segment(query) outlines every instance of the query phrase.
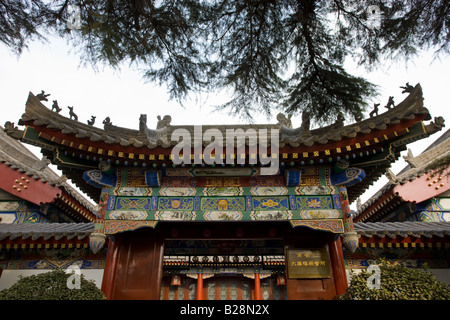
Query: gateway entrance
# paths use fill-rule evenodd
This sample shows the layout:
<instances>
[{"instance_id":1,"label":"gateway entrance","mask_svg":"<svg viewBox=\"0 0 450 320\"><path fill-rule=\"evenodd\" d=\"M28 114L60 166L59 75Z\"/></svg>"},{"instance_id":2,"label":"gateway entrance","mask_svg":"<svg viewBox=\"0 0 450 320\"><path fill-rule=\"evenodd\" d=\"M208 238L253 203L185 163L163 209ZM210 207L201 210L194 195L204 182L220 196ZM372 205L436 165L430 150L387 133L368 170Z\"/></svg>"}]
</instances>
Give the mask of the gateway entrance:
<instances>
[{"instance_id":1,"label":"gateway entrance","mask_svg":"<svg viewBox=\"0 0 450 320\"><path fill-rule=\"evenodd\" d=\"M308 228L294 228L287 223L265 222L258 223L226 223L160 223L155 229L147 228L117 234L109 244L107 266L104 273L104 282L112 285L104 288L112 299L189 300L266 300L332 299L345 288L346 278L340 236L329 232L319 231ZM321 260L325 263L327 274L311 274L312 264L318 263L320 268ZM311 254L307 257L310 252L318 255L317 259Z\"/></svg>"},{"instance_id":2,"label":"gateway entrance","mask_svg":"<svg viewBox=\"0 0 450 320\"><path fill-rule=\"evenodd\" d=\"M285 271L285 259L282 239L258 240L251 239L233 240L216 240L166 240L163 261L163 277L161 289L161 299L166 300L282 300L287 299Z\"/></svg>"}]
</instances>

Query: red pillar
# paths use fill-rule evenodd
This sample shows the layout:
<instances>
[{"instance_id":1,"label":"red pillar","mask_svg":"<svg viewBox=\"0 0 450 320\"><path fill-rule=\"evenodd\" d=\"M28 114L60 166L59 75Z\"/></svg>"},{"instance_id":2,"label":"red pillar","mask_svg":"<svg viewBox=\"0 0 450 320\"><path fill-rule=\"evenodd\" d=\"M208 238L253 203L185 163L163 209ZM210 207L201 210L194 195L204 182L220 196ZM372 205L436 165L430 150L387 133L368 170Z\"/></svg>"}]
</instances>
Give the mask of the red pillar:
<instances>
[{"instance_id":1,"label":"red pillar","mask_svg":"<svg viewBox=\"0 0 450 320\"><path fill-rule=\"evenodd\" d=\"M115 278L118 260L118 248L119 248L118 244L120 235L115 238L116 239L109 238L108 242L107 253L104 271L101 288L107 299L112 299L114 292Z\"/></svg>"},{"instance_id":2,"label":"red pillar","mask_svg":"<svg viewBox=\"0 0 450 320\"><path fill-rule=\"evenodd\" d=\"M203 275L200 273L198 273L197 284L197 300L203 300Z\"/></svg>"},{"instance_id":3,"label":"red pillar","mask_svg":"<svg viewBox=\"0 0 450 320\"><path fill-rule=\"evenodd\" d=\"M261 290L260 279L260 275L259 273L255 273L255 300L261 300Z\"/></svg>"},{"instance_id":4,"label":"red pillar","mask_svg":"<svg viewBox=\"0 0 450 320\"><path fill-rule=\"evenodd\" d=\"M348 286L346 272L345 268L345 264L342 247L341 236L337 235L329 241L330 255L331 262L336 291L336 294L339 295L344 294Z\"/></svg>"}]
</instances>

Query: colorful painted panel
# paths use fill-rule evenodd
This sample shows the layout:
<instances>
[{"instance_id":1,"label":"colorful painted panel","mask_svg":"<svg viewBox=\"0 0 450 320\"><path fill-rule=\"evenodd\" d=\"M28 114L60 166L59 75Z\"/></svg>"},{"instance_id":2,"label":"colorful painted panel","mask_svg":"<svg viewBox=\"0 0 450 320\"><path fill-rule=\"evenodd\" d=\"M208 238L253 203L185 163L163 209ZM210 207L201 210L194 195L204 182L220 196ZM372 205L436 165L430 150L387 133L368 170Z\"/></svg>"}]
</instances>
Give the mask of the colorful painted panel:
<instances>
[{"instance_id":1,"label":"colorful painted panel","mask_svg":"<svg viewBox=\"0 0 450 320\"><path fill-rule=\"evenodd\" d=\"M169 197L161 197L159 198L158 199L158 209L161 210L193 210L194 208L194 198L190 197L179 197L175 198Z\"/></svg>"},{"instance_id":2,"label":"colorful painted panel","mask_svg":"<svg viewBox=\"0 0 450 320\"><path fill-rule=\"evenodd\" d=\"M157 221L141 221L119 220L106 220L105 223L105 234L113 234L122 232L135 230L144 227L155 227L157 223Z\"/></svg>"},{"instance_id":3,"label":"colorful painted panel","mask_svg":"<svg viewBox=\"0 0 450 320\"><path fill-rule=\"evenodd\" d=\"M203 214L205 220L220 221L218 220L232 221L243 220L243 216L242 212L236 211L208 211Z\"/></svg>"},{"instance_id":4,"label":"colorful painted panel","mask_svg":"<svg viewBox=\"0 0 450 320\"><path fill-rule=\"evenodd\" d=\"M164 187L159 190L159 195L164 196L173 196L177 197L186 196L193 196L197 193L195 188L187 187L178 187L174 188L170 187Z\"/></svg>"},{"instance_id":5,"label":"colorful painted panel","mask_svg":"<svg viewBox=\"0 0 450 320\"><path fill-rule=\"evenodd\" d=\"M437 200L437 204L439 205L442 210L447 210L445 209L449 210L450 208L450 198L441 198Z\"/></svg>"},{"instance_id":6,"label":"colorful painted panel","mask_svg":"<svg viewBox=\"0 0 450 320\"><path fill-rule=\"evenodd\" d=\"M341 209L340 196L338 195L332 195L333 203L333 207L336 209Z\"/></svg>"},{"instance_id":7,"label":"colorful painted panel","mask_svg":"<svg viewBox=\"0 0 450 320\"><path fill-rule=\"evenodd\" d=\"M330 172L329 168L323 167L306 167L301 169L301 179L300 186L331 186Z\"/></svg>"},{"instance_id":8,"label":"colorful painted panel","mask_svg":"<svg viewBox=\"0 0 450 320\"><path fill-rule=\"evenodd\" d=\"M114 191L114 195L123 196L150 196L152 193L152 188L129 187L128 187L122 187L115 190Z\"/></svg>"},{"instance_id":9,"label":"colorful painted panel","mask_svg":"<svg viewBox=\"0 0 450 320\"><path fill-rule=\"evenodd\" d=\"M1 212L0 215L0 219L1 223L16 223L17 221L18 220L15 212Z\"/></svg>"},{"instance_id":10,"label":"colorful painted panel","mask_svg":"<svg viewBox=\"0 0 450 320\"><path fill-rule=\"evenodd\" d=\"M297 209L332 209L333 207L332 201L331 197L323 196L318 196L314 197L308 196L303 197L299 196L296 200L297 200Z\"/></svg>"},{"instance_id":11,"label":"colorful painted panel","mask_svg":"<svg viewBox=\"0 0 450 320\"><path fill-rule=\"evenodd\" d=\"M132 210L132 211L123 210L119 211L118 210L114 210L109 213L109 217L110 219L121 220L146 220L148 216L147 212L145 211L136 211Z\"/></svg>"},{"instance_id":12,"label":"colorful painted panel","mask_svg":"<svg viewBox=\"0 0 450 320\"><path fill-rule=\"evenodd\" d=\"M162 180L162 186L167 187L175 188L180 187L196 187L198 183L197 179L192 177L164 177Z\"/></svg>"},{"instance_id":13,"label":"colorful painted panel","mask_svg":"<svg viewBox=\"0 0 450 320\"><path fill-rule=\"evenodd\" d=\"M292 215L293 216L291 211L283 211L279 210L281 211L252 211L250 214L251 219L254 220L285 220L292 219Z\"/></svg>"},{"instance_id":14,"label":"colorful painted panel","mask_svg":"<svg viewBox=\"0 0 450 320\"><path fill-rule=\"evenodd\" d=\"M299 195L321 195L338 194L339 192L337 187L333 186L306 186L302 187L299 187L295 188L295 193Z\"/></svg>"},{"instance_id":15,"label":"colorful painted panel","mask_svg":"<svg viewBox=\"0 0 450 320\"><path fill-rule=\"evenodd\" d=\"M285 187L286 185L284 177L280 176L257 176L255 177L251 177L250 182L249 180L249 185L255 187L263 187L261 186L269 187L276 186L281 187Z\"/></svg>"},{"instance_id":16,"label":"colorful painted panel","mask_svg":"<svg viewBox=\"0 0 450 320\"><path fill-rule=\"evenodd\" d=\"M252 200L252 205L254 210L289 210L289 204L288 197L253 197Z\"/></svg>"},{"instance_id":17,"label":"colorful painted panel","mask_svg":"<svg viewBox=\"0 0 450 320\"><path fill-rule=\"evenodd\" d=\"M117 199L115 209L118 210L150 210L151 208L151 198L144 197L142 198L125 198L121 197Z\"/></svg>"},{"instance_id":18,"label":"colorful painted panel","mask_svg":"<svg viewBox=\"0 0 450 320\"><path fill-rule=\"evenodd\" d=\"M165 220L174 221L181 221L196 220L196 213L193 211L158 211L156 212L155 213L155 220L162 220L167 221Z\"/></svg>"},{"instance_id":19,"label":"colorful painted panel","mask_svg":"<svg viewBox=\"0 0 450 320\"><path fill-rule=\"evenodd\" d=\"M321 209L319 210L299 210L298 212L299 218L304 219L321 219L338 218L342 218L342 214L341 211L332 209Z\"/></svg>"},{"instance_id":20,"label":"colorful painted panel","mask_svg":"<svg viewBox=\"0 0 450 320\"><path fill-rule=\"evenodd\" d=\"M450 212L446 211L422 211L418 216L418 221L434 222L449 221L450 223Z\"/></svg>"},{"instance_id":21,"label":"colorful painted panel","mask_svg":"<svg viewBox=\"0 0 450 320\"><path fill-rule=\"evenodd\" d=\"M0 201L0 211L15 211L20 209L21 203L17 201Z\"/></svg>"},{"instance_id":22,"label":"colorful painted panel","mask_svg":"<svg viewBox=\"0 0 450 320\"><path fill-rule=\"evenodd\" d=\"M206 197L201 199L201 210L209 211L216 210L245 210L245 198L229 197L210 197L212 198Z\"/></svg>"},{"instance_id":23,"label":"colorful painted panel","mask_svg":"<svg viewBox=\"0 0 450 320\"><path fill-rule=\"evenodd\" d=\"M312 229L325 231L329 231L335 233L340 233L344 232L344 228L342 219L320 219L316 220L290 220L291 225L294 227L303 226L308 227Z\"/></svg>"},{"instance_id":24,"label":"colorful painted panel","mask_svg":"<svg viewBox=\"0 0 450 320\"><path fill-rule=\"evenodd\" d=\"M250 193L253 195L260 196L269 196L286 195L289 193L288 188L284 187L254 187L250 189Z\"/></svg>"},{"instance_id":25,"label":"colorful painted panel","mask_svg":"<svg viewBox=\"0 0 450 320\"><path fill-rule=\"evenodd\" d=\"M125 176L126 180L124 179L126 181L126 185L124 186L133 187L147 187L147 184L145 178L145 169L139 168L128 168L124 170L122 172L123 175L124 171L126 171Z\"/></svg>"},{"instance_id":26,"label":"colorful painted panel","mask_svg":"<svg viewBox=\"0 0 450 320\"><path fill-rule=\"evenodd\" d=\"M204 188L202 193L206 196L239 196L243 195L243 188L241 187L213 187L209 188Z\"/></svg>"}]
</instances>

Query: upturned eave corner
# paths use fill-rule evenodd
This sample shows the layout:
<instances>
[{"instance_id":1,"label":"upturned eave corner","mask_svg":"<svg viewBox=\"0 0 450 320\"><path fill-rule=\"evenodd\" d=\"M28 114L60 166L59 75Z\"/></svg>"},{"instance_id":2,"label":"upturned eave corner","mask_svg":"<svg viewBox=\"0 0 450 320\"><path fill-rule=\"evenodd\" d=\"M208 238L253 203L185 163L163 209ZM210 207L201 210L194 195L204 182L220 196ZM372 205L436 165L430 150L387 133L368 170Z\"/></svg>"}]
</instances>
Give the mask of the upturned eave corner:
<instances>
[{"instance_id":1,"label":"upturned eave corner","mask_svg":"<svg viewBox=\"0 0 450 320\"><path fill-rule=\"evenodd\" d=\"M21 140L23 136L24 132L25 131L21 130L16 126L15 127L15 123L10 121L6 121L4 125L3 129L6 134L12 138L17 140Z\"/></svg>"}]
</instances>

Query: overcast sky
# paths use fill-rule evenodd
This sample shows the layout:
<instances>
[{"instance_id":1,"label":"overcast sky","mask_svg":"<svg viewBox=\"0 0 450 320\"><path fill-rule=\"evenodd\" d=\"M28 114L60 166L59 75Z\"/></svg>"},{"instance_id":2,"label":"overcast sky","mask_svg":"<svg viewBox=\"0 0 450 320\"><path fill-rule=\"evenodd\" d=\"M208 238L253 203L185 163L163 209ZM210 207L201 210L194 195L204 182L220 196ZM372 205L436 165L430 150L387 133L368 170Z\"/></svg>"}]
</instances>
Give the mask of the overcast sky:
<instances>
[{"instance_id":1,"label":"overcast sky","mask_svg":"<svg viewBox=\"0 0 450 320\"><path fill-rule=\"evenodd\" d=\"M49 43L34 42L20 57L13 54L4 45L0 44L0 82L1 102L0 125L4 125L6 121L17 123L25 109L25 102L30 91L36 94L43 90L51 95L48 102L43 103L51 109L52 100L57 100L62 109L61 114L68 117L68 106L73 106L80 122L86 123L92 116L96 116L95 126L102 128L102 121L109 115L113 124L138 130L140 114L147 114L147 124L149 128L156 128L157 115L170 115L172 119L171 125L240 124L245 123L237 116L231 116L226 113L212 113L212 106L225 101L224 96L214 94L197 96L185 102L185 109L175 101L170 101L165 88L144 81L139 70L124 66L120 71L105 67L99 66L97 72L90 66L85 67L81 66L79 57L65 40L50 38ZM407 64L403 62L386 64L375 72L369 72L357 68L350 62L345 66L350 74L362 76L380 86L379 90L380 96L369 104L380 103L380 113L385 111L384 107L389 96L393 96L396 104L402 101L406 96L399 87L408 82L412 85L420 83L423 89L425 106L429 109L432 117L442 116L448 120L449 106L447 94L449 90L448 73L450 69L450 61L446 56L444 60L433 60L433 52L426 52ZM445 129L427 139L408 146L416 156L444 132ZM254 118L254 123L277 123L276 112L270 120L261 114ZM361 198L363 203L388 180L384 178ZM406 164L401 158L392 169L397 174ZM293 128L301 125L301 114L292 118ZM371 110L367 110L366 117Z\"/></svg>"}]
</instances>

